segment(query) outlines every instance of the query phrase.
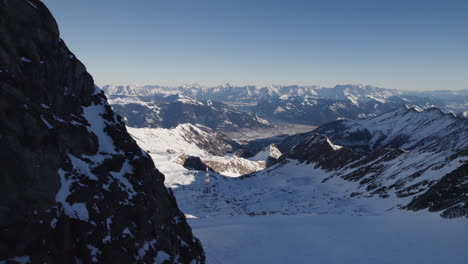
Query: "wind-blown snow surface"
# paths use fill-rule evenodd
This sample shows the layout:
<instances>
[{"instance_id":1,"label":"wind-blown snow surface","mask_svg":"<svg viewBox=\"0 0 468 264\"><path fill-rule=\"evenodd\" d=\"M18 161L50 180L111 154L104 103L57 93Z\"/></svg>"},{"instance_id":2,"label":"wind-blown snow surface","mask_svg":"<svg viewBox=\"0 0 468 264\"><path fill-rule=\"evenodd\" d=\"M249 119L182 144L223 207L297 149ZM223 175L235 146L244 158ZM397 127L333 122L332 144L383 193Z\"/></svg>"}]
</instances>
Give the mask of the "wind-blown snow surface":
<instances>
[{"instance_id":1,"label":"wind-blown snow surface","mask_svg":"<svg viewBox=\"0 0 468 264\"><path fill-rule=\"evenodd\" d=\"M314 263L327 264L331 263L382 264L409 264L422 263L426 264L437 263L464 264L468 263L468 225L466 220L460 219L447 221L436 216L431 217L408 215L372 216L326 215L301 215L289 216L276 215L252 217L245 216L198 219L188 219L196 235L202 242L207 255L207 264L252 263Z\"/></svg>"},{"instance_id":2,"label":"wind-blown snow surface","mask_svg":"<svg viewBox=\"0 0 468 264\"><path fill-rule=\"evenodd\" d=\"M388 191L388 198L384 199L377 195L362 195L350 197L353 192L366 189L357 182L344 180L339 175L350 171L346 168L340 171L326 171L309 164L291 160L246 177L234 178L211 172L211 193L203 193L205 173L188 170L177 163L177 157L182 154L209 157L206 152L177 134L177 130L151 129L128 129L143 149L148 150L157 166L166 175L166 185L172 188L182 211L189 217L194 232L201 240L207 254L208 263L410 263L468 263L468 221L464 219L447 220L440 217L438 213L431 213L426 210L415 212L399 209L409 203L414 195L399 198L393 190ZM421 164L433 158L421 155L418 162L404 159L392 161L398 167L406 162ZM383 176L381 184L391 184L394 180ZM230 157L211 156L212 160L230 159ZM434 176L428 171L422 178L429 179ZM449 169L451 163L444 166Z\"/></svg>"}]
</instances>

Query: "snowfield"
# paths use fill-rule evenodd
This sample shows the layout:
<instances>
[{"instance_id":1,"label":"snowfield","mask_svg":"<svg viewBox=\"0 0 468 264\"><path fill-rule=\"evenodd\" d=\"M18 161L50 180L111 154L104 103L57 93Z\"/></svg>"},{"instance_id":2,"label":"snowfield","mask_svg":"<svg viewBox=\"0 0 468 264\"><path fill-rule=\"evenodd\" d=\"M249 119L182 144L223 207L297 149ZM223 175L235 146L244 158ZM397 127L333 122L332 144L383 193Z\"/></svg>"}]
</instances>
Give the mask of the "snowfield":
<instances>
[{"instance_id":1,"label":"snowfield","mask_svg":"<svg viewBox=\"0 0 468 264\"><path fill-rule=\"evenodd\" d=\"M141 147L150 153L157 168L166 176L165 185L172 189L177 199L179 208L186 214L194 233L202 242L207 255L207 264L224 263L370 263L437 263L468 264L468 219L462 218L449 220L441 218L438 213L431 213L425 210L415 212L399 209L411 201L411 196L400 198L391 191L386 199L376 196L349 197L351 193L359 189L359 183L345 180L310 164L300 163L294 159L280 166L274 166L246 177L234 177L211 172L210 193L203 193L205 172L189 170L177 163L178 157L183 154L198 156L203 160L230 161L231 156L214 156L180 136L180 129L143 129L127 128ZM420 156L421 161L428 160L428 156ZM426 179L432 175L428 174L420 177ZM386 183L396 179L385 179ZM403 163L396 167L404 168Z\"/></svg>"},{"instance_id":2,"label":"snowfield","mask_svg":"<svg viewBox=\"0 0 468 264\"><path fill-rule=\"evenodd\" d=\"M280 215L251 217L247 216L222 217L198 219L188 219L195 235L202 241L207 257L207 264L269 263L270 264L299 263L339 264L343 263L370 264L438 264L442 263L459 264L468 264L468 221L464 219L445 220L436 215L428 216L420 216L408 214L400 215L374 216L325 215L300 215L286 216Z\"/></svg>"}]
</instances>

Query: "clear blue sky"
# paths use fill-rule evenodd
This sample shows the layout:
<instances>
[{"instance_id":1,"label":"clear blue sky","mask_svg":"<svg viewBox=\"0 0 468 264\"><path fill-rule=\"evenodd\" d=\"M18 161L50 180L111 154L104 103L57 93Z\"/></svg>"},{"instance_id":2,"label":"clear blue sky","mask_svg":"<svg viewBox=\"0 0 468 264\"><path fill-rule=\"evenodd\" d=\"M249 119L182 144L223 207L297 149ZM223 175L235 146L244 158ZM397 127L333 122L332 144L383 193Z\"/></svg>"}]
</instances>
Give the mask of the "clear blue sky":
<instances>
[{"instance_id":1,"label":"clear blue sky","mask_svg":"<svg viewBox=\"0 0 468 264\"><path fill-rule=\"evenodd\" d=\"M214 0L137 0L133 1L109 0L43 0L58 21L62 36L70 48L85 64L99 86L108 83L125 84L146 84L177 85L187 83L198 83L206 85L217 85L228 82L241 85L250 84L305 84L327 86L338 84L361 83L396 89L468 89L468 0L412 1L347 0L337 1Z\"/></svg>"}]
</instances>

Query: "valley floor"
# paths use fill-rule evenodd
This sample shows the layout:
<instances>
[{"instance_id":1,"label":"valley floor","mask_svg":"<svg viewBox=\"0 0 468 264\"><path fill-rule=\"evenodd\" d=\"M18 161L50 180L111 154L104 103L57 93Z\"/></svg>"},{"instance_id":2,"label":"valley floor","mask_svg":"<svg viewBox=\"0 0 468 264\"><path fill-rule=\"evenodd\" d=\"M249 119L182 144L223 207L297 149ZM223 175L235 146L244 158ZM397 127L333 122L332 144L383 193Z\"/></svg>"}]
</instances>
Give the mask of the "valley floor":
<instances>
[{"instance_id":1,"label":"valley floor","mask_svg":"<svg viewBox=\"0 0 468 264\"><path fill-rule=\"evenodd\" d=\"M256 128L252 129L250 128L239 129L235 131L221 131L225 134L230 138L236 141L241 142L247 142L253 140L266 138L270 137L274 137L280 135L289 135L296 134L313 131L317 127L310 125L305 125L289 123L273 123L271 128Z\"/></svg>"},{"instance_id":2,"label":"valley floor","mask_svg":"<svg viewBox=\"0 0 468 264\"><path fill-rule=\"evenodd\" d=\"M405 215L377 216L315 215L299 215L239 216L231 216L196 219L188 219L195 235L202 241L207 257L207 264L225 263L318 263L323 264L332 263L381 264L388 263L411 264L422 263L426 264L437 263L464 264L468 263L468 222L464 219L447 220L437 216L403 214Z\"/></svg>"}]
</instances>

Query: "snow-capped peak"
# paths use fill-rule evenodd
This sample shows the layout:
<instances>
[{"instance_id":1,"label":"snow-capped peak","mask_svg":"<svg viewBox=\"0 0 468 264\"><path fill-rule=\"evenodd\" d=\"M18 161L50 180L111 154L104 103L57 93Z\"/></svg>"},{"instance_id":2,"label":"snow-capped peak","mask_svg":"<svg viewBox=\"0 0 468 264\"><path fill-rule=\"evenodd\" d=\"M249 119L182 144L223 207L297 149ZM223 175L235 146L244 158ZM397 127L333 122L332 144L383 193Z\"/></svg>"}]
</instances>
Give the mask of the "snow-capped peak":
<instances>
[{"instance_id":1,"label":"snow-capped peak","mask_svg":"<svg viewBox=\"0 0 468 264\"><path fill-rule=\"evenodd\" d=\"M459 150L468 147L468 120L449 113L443 113L440 109L434 108L423 110L411 107L405 106L395 110L369 119L353 121L354 120L342 120L326 124L317 129L316 132L330 137L333 141L345 146L350 147L360 152L367 152L377 148L387 147L394 148L400 148L410 150Z\"/></svg>"}]
</instances>

